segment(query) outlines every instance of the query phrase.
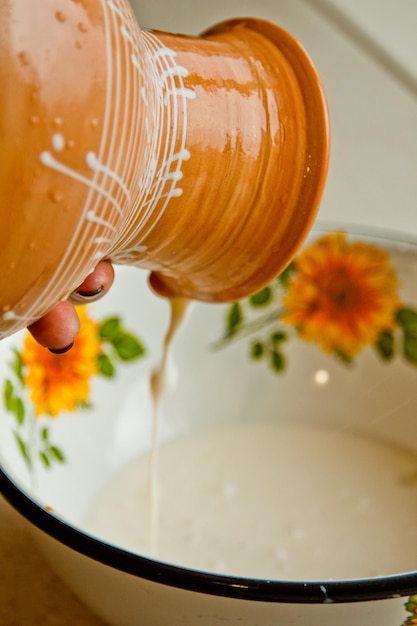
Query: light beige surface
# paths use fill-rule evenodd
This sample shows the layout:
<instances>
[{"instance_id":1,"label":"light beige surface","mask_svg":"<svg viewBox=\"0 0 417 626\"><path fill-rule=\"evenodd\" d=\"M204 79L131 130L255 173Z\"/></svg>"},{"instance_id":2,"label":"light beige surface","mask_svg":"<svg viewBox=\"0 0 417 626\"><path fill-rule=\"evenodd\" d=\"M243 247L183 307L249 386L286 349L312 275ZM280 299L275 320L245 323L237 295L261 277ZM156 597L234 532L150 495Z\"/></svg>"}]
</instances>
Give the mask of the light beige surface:
<instances>
[{"instance_id":1,"label":"light beige surface","mask_svg":"<svg viewBox=\"0 0 417 626\"><path fill-rule=\"evenodd\" d=\"M27 526L23 519L4 499L0 498L0 626L103 626L103 622L97 618L79 602L45 562L33 541Z\"/></svg>"},{"instance_id":2,"label":"light beige surface","mask_svg":"<svg viewBox=\"0 0 417 626\"><path fill-rule=\"evenodd\" d=\"M345 17L370 38L372 43L381 48L412 77L417 85L417 39L416 35L417 13L417 3L413 0L321 0L321 5L337 8L341 13L341 18Z\"/></svg>"}]
</instances>

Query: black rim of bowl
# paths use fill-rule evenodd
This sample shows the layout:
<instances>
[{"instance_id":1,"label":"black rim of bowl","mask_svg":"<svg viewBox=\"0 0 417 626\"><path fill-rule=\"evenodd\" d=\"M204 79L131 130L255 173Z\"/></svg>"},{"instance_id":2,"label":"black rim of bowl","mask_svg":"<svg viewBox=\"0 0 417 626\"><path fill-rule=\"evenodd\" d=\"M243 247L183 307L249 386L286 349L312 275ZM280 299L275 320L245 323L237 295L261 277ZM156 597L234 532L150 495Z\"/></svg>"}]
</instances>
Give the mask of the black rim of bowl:
<instances>
[{"instance_id":1,"label":"black rim of bowl","mask_svg":"<svg viewBox=\"0 0 417 626\"><path fill-rule=\"evenodd\" d=\"M287 581L245 578L213 574L175 566L143 557L99 540L87 534L67 523L39 505L16 484L4 469L0 468L0 491L10 504L32 524L56 540L79 553L103 564L131 575L173 587L206 594L262 602L310 604L362 602L404 597L412 595L417 591L417 572L367 579L327 581Z\"/></svg>"},{"instance_id":2,"label":"black rim of bowl","mask_svg":"<svg viewBox=\"0 0 417 626\"><path fill-rule=\"evenodd\" d=\"M173 587L206 594L246 600L276 603L323 604L363 602L405 597L415 594L417 590L417 571L382 577L324 581L298 581L258 579L221 575L189 569L146 558L102 541L87 534L64 521L38 504L16 484L8 473L0 465L0 492L16 510L31 523L51 537L71 549L98 562L131 575ZM369 229L346 224L342 227L327 222L316 224L313 230L320 231L345 230L349 233L385 240L387 242L417 245L416 238L382 229Z\"/></svg>"}]
</instances>

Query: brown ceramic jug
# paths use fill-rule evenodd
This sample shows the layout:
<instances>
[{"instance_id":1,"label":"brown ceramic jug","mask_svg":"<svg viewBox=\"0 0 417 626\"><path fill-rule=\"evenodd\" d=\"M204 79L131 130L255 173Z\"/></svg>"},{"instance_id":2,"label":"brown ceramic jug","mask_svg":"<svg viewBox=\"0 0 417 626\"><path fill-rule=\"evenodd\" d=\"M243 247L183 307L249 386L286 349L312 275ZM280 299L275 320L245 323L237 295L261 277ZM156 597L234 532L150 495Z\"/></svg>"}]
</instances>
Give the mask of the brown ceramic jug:
<instances>
[{"instance_id":1,"label":"brown ceramic jug","mask_svg":"<svg viewBox=\"0 0 417 626\"><path fill-rule=\"evenodd\" d=\"M0 334L4 337L32 323L77 288L102 258L151 270L151 283L158 293L215 302L235 300L256 291L276 276L289 263L313 222L323 190L328 164L328 115L320 80L306 52L287 32L265 21L244 18L223 23L195 38L139 29L128 0L41 0L2 0L0 6L0 240Z\"/></svg>"}]
</instances>

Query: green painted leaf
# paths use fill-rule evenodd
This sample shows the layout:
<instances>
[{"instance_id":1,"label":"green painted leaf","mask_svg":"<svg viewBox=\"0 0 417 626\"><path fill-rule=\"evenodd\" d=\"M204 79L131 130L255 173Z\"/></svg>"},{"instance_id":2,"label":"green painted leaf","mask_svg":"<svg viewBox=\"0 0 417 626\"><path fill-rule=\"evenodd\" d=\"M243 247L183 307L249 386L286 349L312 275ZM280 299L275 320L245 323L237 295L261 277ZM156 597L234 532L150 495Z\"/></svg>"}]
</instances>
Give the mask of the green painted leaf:
<instances>
[{"instance_id":1,"label":"green painted leaf","mask_svg":"<svg viewBox=\"0 0 417 626\"><path fill-rule=\"evenodd\" d=\"M103 339L111 342L120 331L120 317L112 317L105 319L102 323L100 327L99 336Z\"/></svg>"},{"instance_id":2,"label":"green painted leaf","mask_svg":"<svg viewBox=\"0 0 417 626\"><path fill-rule=\"evenodd\" d=\"M406 602L405 606L407 611L412 612L414 612L417 607L417 595L412 595L414 596L410 596L409 600Z\"/></svg>"},{"instance_id":3,"label":"green painted leaf","mask_svg":"<svg viewBox=\"0 0 417 626\"><path fill-rule=\"evenodd\" d=\"M50 468L51 464L50 460L48 456L45 451L39 451L39 456L43 464L46 468Z\"/></svg>"},{"instance_id":4,"label":"green painted leaf","mask_svg":"<svg viewBox=\"0 0 417 626\"><path fill-rule=\"evenodd\" d=\"M280 352L274 349L271 353L271 365L273 369L277 372L283 372L285 368L285 360L284 355Z\"/></svg>"},{"instance_id":5,"label":"green painted leaf","mask_svg":"<svg viewBox=\"0 0 417 626\"><path fill-rule=\"evenodd\" d=\"M249 303L253 306L257 307L261 306L265 306L271 302L273 296L273 292L270 286L267 286L249 298Z\"/></svg>"},{"instance_id":6,"label":"green painted leaf","mask_svg":"<svg viewBox=\"0 0 417 626\"><path fill-rule=\"evenodd\" d=\"M20 425L23 424L25 417L25 407L23 402L22 399L17 397L16 399L15 397L14 407L14 411L17 421Z\"/></svg>"},{"instance_id":7,"label":"green painted leaf","mask_svg":"<svg viewBox=\"0 0 417 626\"><path fill-rule=\"evenodd\" d=\"M396 319L398 323L403 329L406 332L410 335L417 336L417 311L408 307L403 308L398 310L396 315Z\"/></svg>"},{"instance_id":8,"label":"green painted leaf","mask_svg":"<svg viewBox=\"0 0 417 626\"><path fill-rule=\"evenodd\" d=\"M43 427L40 432L40 436L41 440L46 441L49 439L49 431L48 427Z\"/></svg>"},{"instance_id":9,"label":"green painted leaf","mask_svg":"<svg viewBox=\"0 0 417 626\"><path fill-rule=\"evenodd\" d=\"M405 333L404 336L404 355L407 360L413 364L417 366L417 336L413 334Z\"/></svg>"},{"instance_id":10,"label":"green painted leaf","mask_svg":"<svg viewBox=\"0 0 417 626\"><path fill-rule=\"evenodd\" d=\"M65 457L61 449L54 445L49 446L49 450L51 454L58 462L63 463L65 462Z\"/></svg>"},{"instance_id":11,"label":"green painted leaf","mask_svg":"<svg viewBox=\"0 0 417 626\"><path fill-rule=\"evenodd\" d=\"M92 403L87 401L82 401L84 402L79 402L77 405L80 410L90 410L93 408L93 404Z\"/></svg>"},{"instance_id":12,"label":"green painted leaf","mask_svg":"<svg viewBox=\"0 0 417 626\"><path fill-rule=\"evenodd\" d=\"M295 270L295 262L291 262L278 277L278 280L282 287L287 288L289 283L291 279L291 276Z\"/></svg>"},{"instance_id":13,"label":"green painted leaf","mask_svg":"<svg viewBox=\"0 0 417 626\"><path fill-rule=\"evenodd\" d=\"M24 366L21 354L17 349L13 349L14 356L13 369L18 379L21 383L24 383Z\"/></svg>"},{"instance_id":14,"label":"green painted leaf","mask_svg":"<svg viewBox=\"0 0 417 626\"><path fill-rule=\"evenodd\" d=\"M16 431L14 431L14 435L18 445L20 451L26 463L30 466L31 464L31 459L28 448L23 440L20 436Z\"/></svg>"},{"instance_id":15,"label":"green painted leaf","mask_svg":"<svg viewBox=\"0 0 417 626\"><path fill-rule=\"evenodd\" d=\"M115 367L108 355L103 353L99 355L98 360L99 371L101 375L111 378L115 375Z\"/></svg>"},{"instance_id":16,"label":"green painted leaf","mask_svg":"<svg viewBox=\"0 0 417 626\"><path fill-rule=\"evenodd\" d=\"M379 355L384 359L387 360L391 359L394 355L395 351L395 346L394 337L392 333L388 331L383 331L380 335L375 345Z\"/></svg>"},{"instance_id":17,"label":"green painted leaf","mask_svg":"<svg viewBox=\"0 0 417 626\"><path fill-rule=\"evenodd\" d=\"M120 359L124 361L129 361L134 360L143 356L145 352L144 348L141 342L135 337L131 334L126 332L121 332L113 338L112 343Z\"/></svg>"},{"instance_id":18,"label":"green painted leaf","mask_svg":"<svg viewBox=\"0 0 417 626\"><path fill-rule=\"evenodd\" d=\"M271 340L274 345L278 344L288 339L288 336L286 332L282 331L274 331L271 335Z\"/></svg>"},{"instance_id":19,"label":"green painted leaf","mask_svg":"<svg viewBox=\"0 0 417 626\"><path fill-rule=\"evenodd\" d=\"M265 352L265 348L263 343L259 341L254 341L251 346L250 353L251 358L257 360L261 358L262 358Z\"/></svg>"},{"instance_id":20,"label":"green painted leaf","mask_svg":"<svg viewBox=\"0 0 417 626\"><path fill-rule=\"evenodd\" d=\"M4 391L4 398L5 402L6 410L14 415L17 421L20 425L23 424L25 417L25 408L23 402L20 397L16 396L14 387L12 382L8 378L5 382Z\"/></svg>"},{"instance_id":21,"label":"green painted leaf","mask_svg":"<svg viewBox=\"0 0 417 626\"><path fill-rule=\"evenodd\" d=\"M100 328L100 337L111 344L114 348L119 358L125 361L130 361L139 358L145 354L145 349L141 341L132 334L126 331L122 328L120 318L116 317L110 317L103 322ZM106 376L110 377L114 375L114 368L107 354L99 357L99 363L100 373Z\"/></svg>"},{"instance_id":22,"label":"green painted leaf","mask_svg":"<svg viewBox=\"0 0 417 626\"><path fill-rule=\"evenodd\" d=\"M14 387L12 382L8 379L6 379L4 385L4 397L5 407L7 411L11 412L13 411L12 404L13 406L14 394Z\"/></svg>"},{"instance_id":23,"label":"green painted leaf","mask_svg":"<svg viewBox=\"0 0 417 626\"><path fill-rule=\"evenodd\" d=\"M241 304L238 302L232 304L229 308L227 318L227 330L229 334L235 333L243 320L243 313Z\"/></svg>"},{"instance_id":24,"label":"green painted leaf","mask_svg":"<svg viewBox=\"0 0 417 626\"><path fill-rule=\"evenodd\" d=\"M346 366L349 366L353 364L353 360L352 357L347 354L342 350L338 349L337 348L334 352L335 357Z\"/></svg>"}]
</instances>

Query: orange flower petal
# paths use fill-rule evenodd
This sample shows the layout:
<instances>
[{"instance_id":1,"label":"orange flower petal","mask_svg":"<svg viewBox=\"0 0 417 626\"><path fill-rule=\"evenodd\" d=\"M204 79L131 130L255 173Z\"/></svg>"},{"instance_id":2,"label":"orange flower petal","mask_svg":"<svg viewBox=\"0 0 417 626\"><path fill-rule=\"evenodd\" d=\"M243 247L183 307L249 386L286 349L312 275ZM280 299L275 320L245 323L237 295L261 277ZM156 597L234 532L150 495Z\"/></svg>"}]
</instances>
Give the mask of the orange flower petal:
<instances>
[{"instance_id":1,"label":"orange flower petal","mask_svg":"<svg viewBox=\"0 0 417 626\"><path fill-rule=\"evenodd\" d=\"M397 292L398 285L396 275L390 264L389 253L365 242L348 242L344 233L333 233L322 237L303 251L296 262L296 275L289 284L287 294L283 297L284 313L282 318L284 322L296 328L301 339L318 343L325 352L341 352L347 356L355 356L365 345L375 343L381 331L393 329L396 309L401 305Z\"/></svg>"},{"instance_id":2,"label":"orange flower petal","mask_svg":"<svg viewBox=\"0 0 417 626\"><path fill-rule=\"evenodd\" d=\"M24 381L29 390L30 399L33 403L36 416L47 415L54 417L64 411L75 411L80 404L88 401L90 393L90 378L98 373L98 357L102 350L102 345L99 335L99 324L90 318L87 313L86 307L79 307L78 312L81 322L81 329L75 340L73 348L68 352L61 355L55 355L40 346L28 332L25 337L22 354L22 358L26 372Z\"/></svg>"}]
</instances>

